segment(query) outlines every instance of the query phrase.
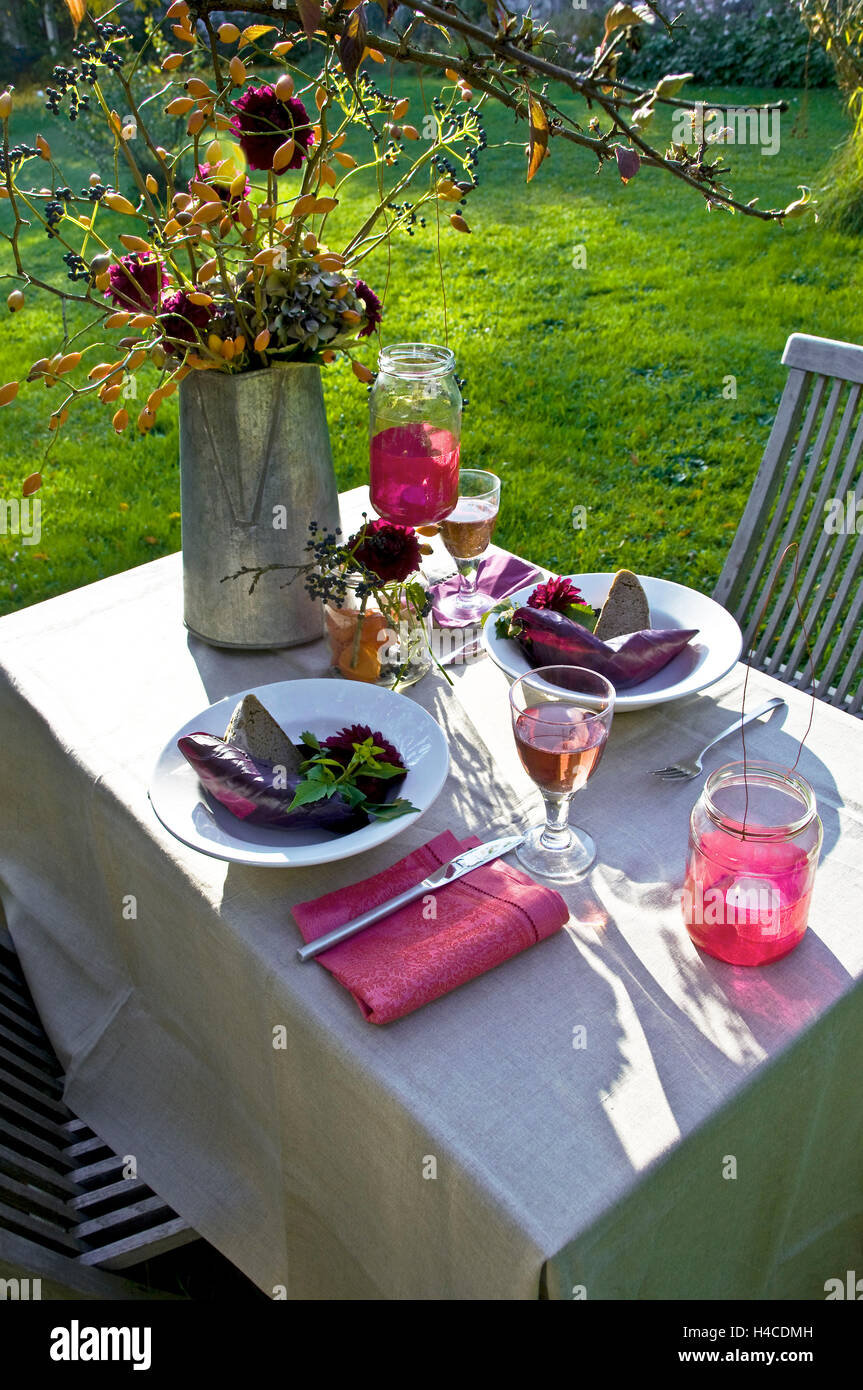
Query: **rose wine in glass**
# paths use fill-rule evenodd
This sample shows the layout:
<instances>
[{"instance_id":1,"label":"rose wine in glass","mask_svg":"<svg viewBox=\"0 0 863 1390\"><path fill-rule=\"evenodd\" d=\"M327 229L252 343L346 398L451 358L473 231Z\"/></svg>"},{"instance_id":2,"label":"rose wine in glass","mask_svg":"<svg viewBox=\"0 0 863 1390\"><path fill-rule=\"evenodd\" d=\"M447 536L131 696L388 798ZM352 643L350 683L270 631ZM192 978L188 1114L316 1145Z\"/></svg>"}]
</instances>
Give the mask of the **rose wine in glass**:
<instances>
[{"instance_id":1,"label":"rose wine in glass","mask_svg":"<svg viewBox=\"0 0 863 1390\"><path fill-rule=\"evenodd\" d=\"M459 575L459 586L456 592L448 595L439 601L438 608L449 620L462 624L476 622L495 604L495 598L478 591L478 571L481 560L490 542L499 512L501 484L498 476L484 470L461 469L458 480L458 499L454 508L440 524L440 533L444 546L456 562Z\"/></svg>"},{"instance_id":2,"label":"rose wine in glass","mask_svg":"<svg viewBox=\"0 0 863 1390\"><path fill-rule=\"evenodd\" d=\"M556 706L539 706L528 708L516 718L515 735L519 755L527 773L542 791L557 794L572 794L585 784L598 765L607 739L607 729L589 712L576 704Z\"/></svg>"},{"instance_id":3,"label":"rose wine in glass","mask_svg":"<svg viewBox=\"0 0 863 1390\"><path fill-rule=\"evenodd\" d=\"M587 783L601 760L612 721L615 698L614 688L605 678L585 668L569 666L545 666L523 676L511 686L510 697L515 744L522 764L543 795L546 814L545 824L530 831L516 854L528 872L559 882L575 882L587 872L596 858L596 847L589 834L568 824L570 798Z\"/></svg>"}]
</instances>

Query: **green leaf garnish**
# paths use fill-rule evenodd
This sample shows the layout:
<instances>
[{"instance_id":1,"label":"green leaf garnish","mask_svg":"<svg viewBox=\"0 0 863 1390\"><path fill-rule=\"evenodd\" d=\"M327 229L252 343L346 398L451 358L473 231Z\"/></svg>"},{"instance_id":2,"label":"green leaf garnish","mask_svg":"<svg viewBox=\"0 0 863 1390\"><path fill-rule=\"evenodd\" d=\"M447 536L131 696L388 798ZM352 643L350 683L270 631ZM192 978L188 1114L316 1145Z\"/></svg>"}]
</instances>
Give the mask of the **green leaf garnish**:
<instances>
[{"instance_id":1,"label":"green leaf garnish","mask_svg":"<svg viewBox=\"0 0 863 1390\"><path fill-rule=\"evenodd\" d=\"M372 818L383 821L392 820L404 815L418 812L419 808L417 808L404 798L400 798L391 802L379 804L365 803L364 809Z\"/></svg>"},{"instance_id":2,"label":"green leaf garnish","mask_svg":"<svg viewBox=\"0 0 863 1390\"><path fill-rule=\"evenodd\" d=\"M319 781L311 781L307 780L299 783L293 799L287 810L290 812L300 806L323 799L328 796L330 789L327 785Z\"/></svg>"}]
</instances>

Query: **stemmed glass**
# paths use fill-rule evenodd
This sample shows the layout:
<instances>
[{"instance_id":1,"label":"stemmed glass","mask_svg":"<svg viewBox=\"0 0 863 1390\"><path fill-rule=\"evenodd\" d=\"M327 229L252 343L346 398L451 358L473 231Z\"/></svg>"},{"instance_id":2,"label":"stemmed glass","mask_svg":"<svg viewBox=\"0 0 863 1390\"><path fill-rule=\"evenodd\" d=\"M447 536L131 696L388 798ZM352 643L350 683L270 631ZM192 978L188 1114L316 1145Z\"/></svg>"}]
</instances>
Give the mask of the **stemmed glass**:
<instances>
[{"instance_id":1,"label":"stemmed glass","mask_svg":"<svg viewBox=\"0 0 863 1390\"><path fill-rule=\"evenodd\" d=\"M510 702L516 747L523 766L544 796L546 823L530 831L516 855L528 872L559 882L575 882L587 872L596 858L596 844L586 832L568 825L571 797L590 779L599 764L612 722L615 699L615 688L603 677L585 668L560 665L541 667L517 679L510 689Z\"/></svg>"},{"instance_id":2,"label":"stemmed glass","mask_svg":"<svg viewBox=\"0 0 863 1390\"><path fill-rule=\"evenodd\" d=\"M456 591L440 600L438 610L451 620L466 624L477 621L495 604L496 599L477 590L477 570L490 542L499 511L501 484L497 476L485 470L460 469L458 484L458 499L454 509L439 524L440 535L446 549L456 562L459 575L459 585Z\"/></svg>"}]
</instances>

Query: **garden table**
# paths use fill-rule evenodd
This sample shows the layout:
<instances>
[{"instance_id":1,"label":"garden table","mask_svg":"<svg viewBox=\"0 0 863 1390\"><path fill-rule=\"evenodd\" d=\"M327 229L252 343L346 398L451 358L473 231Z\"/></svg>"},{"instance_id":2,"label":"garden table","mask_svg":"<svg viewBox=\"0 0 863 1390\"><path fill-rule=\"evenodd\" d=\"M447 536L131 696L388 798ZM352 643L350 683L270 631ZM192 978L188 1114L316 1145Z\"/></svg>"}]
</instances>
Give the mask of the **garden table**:
<instances>
[{"instance_id":1,"label":"garden table","mask_svg":"<svg viewBox=\"0 0 863 1390\"><path fill-rule=\"evenodd\" d=\"M388 1027L369 1026L348 994L317 964L300 965L291 905L382 869L444 828L490 837L539 816L539 800L513 752L504 676L486 659L453 670L454 690L432 674L408 693L440 720L450 739L452 774L430 812L373 853L314 870L261 870L223 863L185 848L160 825L147 802L148 777L161 746L196 708L259 682L326 673L324 645L253 654L210 650L182 629L180 556L170 556L0 619L0 887L5 915L42 1017L66 1072L66 1101L120 1154L135 1155L141 1177L266 1292L290 1298L824 1298L824 1283L860 1266L863 1219L860 1070L863 1052L862 809L863 724L820 704L799 768L815 787L826 834L808 933L797 951L766 969L733 968L698 953L683 930L679 905L690 811L700 784L659 784L649 771L704 743L739 711L744 668L690 701L617 716L599 774L577 797L577 818L597 839L600 866L565 894L572 914L566 929L481 978ZM750 730L750 751L791 763L810 712L805 696L752 673L748 699L785 694L788 714ZM363 500L358 491L343 498L343 515Z\"/></svg>"}]
</instances>

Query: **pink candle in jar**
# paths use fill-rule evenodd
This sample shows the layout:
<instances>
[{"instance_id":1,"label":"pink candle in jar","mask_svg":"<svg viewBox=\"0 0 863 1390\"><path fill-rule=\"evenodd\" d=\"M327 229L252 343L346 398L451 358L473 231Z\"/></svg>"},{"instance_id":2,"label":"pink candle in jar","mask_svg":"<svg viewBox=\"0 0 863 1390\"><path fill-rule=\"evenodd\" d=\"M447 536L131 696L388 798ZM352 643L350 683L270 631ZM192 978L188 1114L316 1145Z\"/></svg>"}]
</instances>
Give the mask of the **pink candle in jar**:
<instances>
[{"instance_id":1,"label":"pink candle in jar","mask_svg":"<svg viewBox=\"0 0 863 1390\"><path fill-rule=\"evenodd\" d=\"M380 350L379 369L370 397L370 501L380 517L402 525L419 526L443 520L455 508L459 494L459 470L462 400L455 372L455 358L450 348L424 343L396 343Z\"/></svg>"},{"instance_id":2,"label":"pink candle in jar","mask_svg":"<svg viewBox=\"0 0 863 1390\"><path fill-rule=\"evenodd\" d=\"M424 423L413 423L384 429L372 437L370 444L370 501L381 517L403 525L416 526L440 521L453 510L458 499L460 444L451 431Z\"/></svg>"},{"instance_id":3,"label":"pink candle in jar","mask_svg":"<svg viewBox=\"0 0 863 1390\"><path fill-rule=\"evenodd\" d=\"M781 958L798 944L806 930L822 832L811 787L798 775L775 765L747 762L730 764L712 773L691 816L689 853L682 903L685 924L695 944L717 958L738 965L757 965Z\"/></svg>"}]
</instances>

